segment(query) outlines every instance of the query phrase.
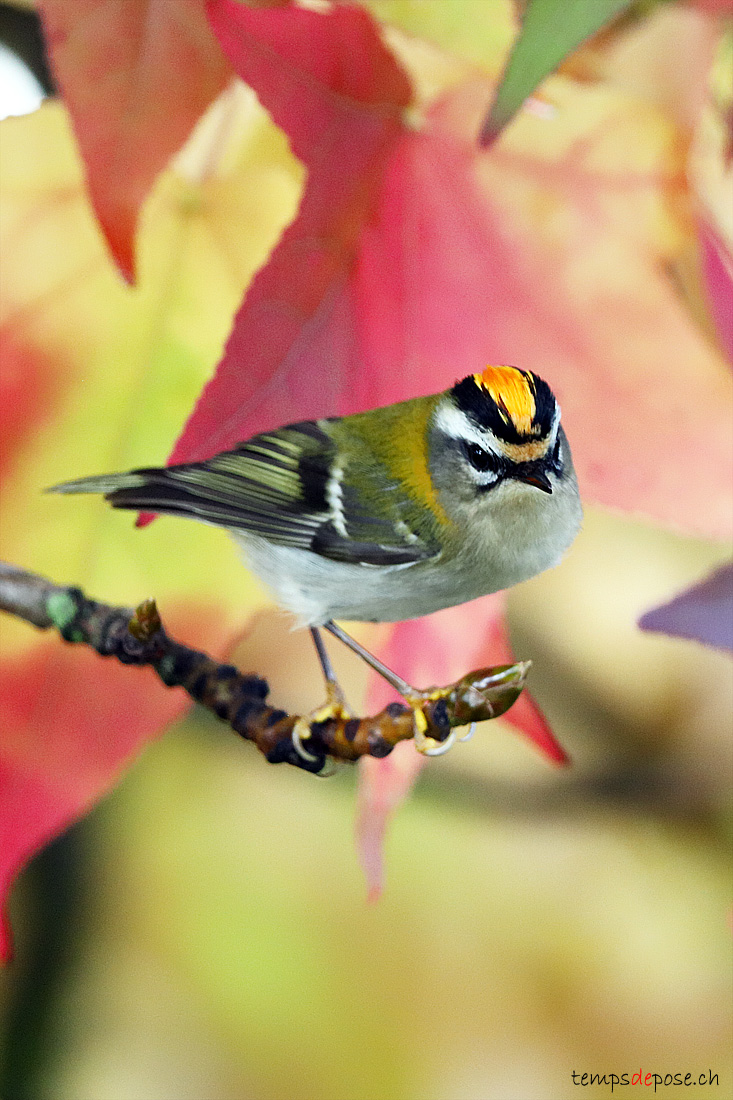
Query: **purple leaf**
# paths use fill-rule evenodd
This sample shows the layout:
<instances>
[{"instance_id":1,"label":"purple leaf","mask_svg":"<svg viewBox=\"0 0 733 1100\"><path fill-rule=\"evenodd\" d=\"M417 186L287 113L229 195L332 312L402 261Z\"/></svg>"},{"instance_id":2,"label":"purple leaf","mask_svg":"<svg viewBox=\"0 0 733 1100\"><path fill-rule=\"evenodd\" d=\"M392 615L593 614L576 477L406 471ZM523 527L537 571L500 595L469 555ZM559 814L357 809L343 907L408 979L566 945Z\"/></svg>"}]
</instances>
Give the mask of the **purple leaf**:
<instances>
[{"instance_id":1,"label":"purple leaf","mask_svg":"<svg viewBox=\"0 0 733 1100\"><path fill-rule=\"evenodd\" d=\"M733 563L720 568L704 581L680 594L669 602L647 612L638 620L641 629L663 633L696 640L708 645L733 651Z\"/></svg>"}]
</instances>

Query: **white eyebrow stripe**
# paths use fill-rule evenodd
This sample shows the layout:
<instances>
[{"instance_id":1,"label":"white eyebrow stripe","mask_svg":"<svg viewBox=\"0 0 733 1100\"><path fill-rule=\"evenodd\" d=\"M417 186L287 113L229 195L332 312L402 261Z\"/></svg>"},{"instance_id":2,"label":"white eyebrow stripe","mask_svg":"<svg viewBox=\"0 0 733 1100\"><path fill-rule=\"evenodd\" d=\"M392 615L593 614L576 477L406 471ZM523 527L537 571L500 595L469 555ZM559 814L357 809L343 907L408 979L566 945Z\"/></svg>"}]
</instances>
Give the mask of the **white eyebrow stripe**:
<instances>
[{"instance_id":1,"label":"white eyebrow stripe","mask_svg":"<svg viewBox=\"0 0 733 1100\"><path fill-rule=\"evenodd\" d=\"M495 445L491 433L483 431L474 425L462 411L451 404L443 404L437 410L434 421L434 426L440 431L451 438L475 443L481 447L498 455L502 453Z\"/></svg>"}]
</instances>

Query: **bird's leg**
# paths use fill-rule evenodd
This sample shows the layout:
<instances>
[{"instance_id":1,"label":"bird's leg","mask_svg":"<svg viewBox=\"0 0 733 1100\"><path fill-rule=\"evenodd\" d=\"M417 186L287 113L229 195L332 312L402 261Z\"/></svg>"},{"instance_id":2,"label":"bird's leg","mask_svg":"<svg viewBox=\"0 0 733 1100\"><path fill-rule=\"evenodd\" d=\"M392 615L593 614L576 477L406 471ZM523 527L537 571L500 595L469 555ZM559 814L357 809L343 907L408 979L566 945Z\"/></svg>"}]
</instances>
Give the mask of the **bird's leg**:
<instances>
[{"instance_id":1,"label":"bird's leg","mask_svg":"<svg viewBox=\"0 0 733 1100\"><path fill-rule=\"evenodd\" d=\"M349 718L350 714L346 706L346 701L317 627L309 627L326 683L327 697L325 703L307 716L298 718L293 728L292 739L297 752L307 761L314 762L317 758L304 747L303 742L310 737L312 724L326 721L333 718Z\"/></svg>"},{"instance_id":2,"label":"bird's leg","mask_svg":"<svg viewBox=\"0 0 733 1100\"><path fill-rule=\"evenodd\" d=\"M327 706L346 712L346 700L342 689L336 677L335 672L319 631L317 627L309 627L326 683L327 693Z\"/></svg>"},{"instance_id":3,"label":"bird's leg","mask_svg":"<svg viewBox=\"0 0 733 1100\"><path fill-rule=\"evenodd\" d=\"M324 624L324 628L346 645L389 683L405 700L413 712L415 729L415 746L421 754L433 756L441 755L449 750L456 740L456 733L453 729L443 742L425 735L428 725L423 709L424 705L431 699L431 693L414 688L401 677L362 646L332 620Z\"/></svg>"}]
</instances>

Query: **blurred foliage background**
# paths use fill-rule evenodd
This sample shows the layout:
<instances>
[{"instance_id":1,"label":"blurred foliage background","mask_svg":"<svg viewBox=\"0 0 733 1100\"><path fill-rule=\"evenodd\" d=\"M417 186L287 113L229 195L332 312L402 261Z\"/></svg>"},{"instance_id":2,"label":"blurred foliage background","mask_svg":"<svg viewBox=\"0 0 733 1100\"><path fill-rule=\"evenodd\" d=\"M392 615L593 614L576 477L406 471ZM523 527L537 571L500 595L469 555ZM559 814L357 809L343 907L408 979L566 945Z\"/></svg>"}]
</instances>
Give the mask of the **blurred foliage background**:
<instances>
[{"instance_id":1,"label":"blurred foliage background","mask_svg":"<svg viewBox=\"0 0 733 1100\"><path fill-rule=\"evenodd\" d=\"M561 1100L578 1094L571 1073L716 1073L720 1081L702 1095L732 1095L730 865L733 680L729 658L694 644L638 632L637 615L703 576L725 554L722 546L671 534L642 522L589 508L582 534L561 567L516 588L509 599L510 626L517 655L533 658L532 691L575 761L570 770L556 771L499 722L483 726L469 745L427 765L388 833L388 885L380 903L368 907L353 843L355 771L343 770L328 782L271 766L209 717L194 711L146 749L112 794L83 821L46 849L23 874L12 898L17 960L0 978L4 1043L0 1093L4 1100ZM296 633L256 595L247 597L259 610L231 659L268 677L277 704L303 712L321 693L308 637ZM374 1L375 13L448 48L495 76L512 28L504 20L485 50L474 26L484 27L486 4ZM257 141L251 169L281 183L283 209L292 207L293 186L283 181L284 154L276 137ZM112 600L128 579L118 567L95 562L95 595ZM365 698L363 671L336 650L334 660L354 703ZM147 460L157 421L126 443L124 461ZM572 62L585 79L605 62L595 45ZM151 562L167 538L161 522L146 541ZM663 63L654 86L662 102L671 65ZM580 1095L608 1096L608 1086L588 1087ZM183 403L196 382L179 382ZM23 40L32 41L35 23L29 18Z\"/></svg>"},{"instance_id":2,"label":"blurred foliage background","mask_svg":"<svg viewBox=\"0 0 733 1100\"><path fill-rule=\"evenodd\" d=\"M34 862L14 893L18 960L3 979L7 1050L5 1096L96 1099L393 1098L563 1100L573 1094L570 1072L718 1072L722 1097L730 1080L730 669L726 658L688 643L639 634L632 622L647 603L690 579L711 560L711 549L617 518L593 514L564 568L525 585L510 602L515 645L534 659L533 690L574 759L573 770L557 773L498 723L481 728L470 745L425 769L412 796L394 818L387 846L388 882L383 900L369 908L353 849L354 773L348 769L326 782L266 764L208 717L193 714L147 750L109 799ZM267 675L284 706L319 700L307 638L289 634L279 618L268 614L234 659Z\"/></svg>"}]
</instances>

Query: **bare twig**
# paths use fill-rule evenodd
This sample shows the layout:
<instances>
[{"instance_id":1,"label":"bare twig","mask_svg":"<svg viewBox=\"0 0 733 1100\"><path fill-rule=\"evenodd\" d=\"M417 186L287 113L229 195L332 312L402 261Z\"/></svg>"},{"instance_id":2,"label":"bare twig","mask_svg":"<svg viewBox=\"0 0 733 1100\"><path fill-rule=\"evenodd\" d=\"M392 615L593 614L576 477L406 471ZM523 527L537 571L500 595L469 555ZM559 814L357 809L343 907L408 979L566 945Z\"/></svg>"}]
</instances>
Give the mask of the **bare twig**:
<instances>
[{"instance_id":1,"label":"bare twig","mask_svg":"<svg viewBox=\"0 0 733 1100\"><path fill-rule=\"evenodd\" d=\"M292 730L299 718L265 703L269 690L266 680L255 674L244 674L170 638L164 629L154 600L145 601L135 610L110 606L87 598L79 588L59 586L39 576L0 561L0 608L42 629L55 628L66 642L88 644L102 656L113 657L127 664L152 666L166 687L181 687L195 700L230 725L241 736L254 742L270 763L287 763L314 773L322 772L329 757L352 762L364 755L387 756L398 742L415 736L415 711L405 703L391 703L376 716L360 718L339 717L310 722L306 755L295 746ZM453 728L501 715L515 702L524 685L529 663L520 663L475 671L450 686L417 692L415 701L426 716L427 735L437 742L446 742Z\"/></svg>"}]
</instances>

